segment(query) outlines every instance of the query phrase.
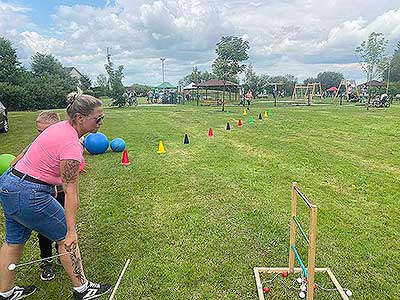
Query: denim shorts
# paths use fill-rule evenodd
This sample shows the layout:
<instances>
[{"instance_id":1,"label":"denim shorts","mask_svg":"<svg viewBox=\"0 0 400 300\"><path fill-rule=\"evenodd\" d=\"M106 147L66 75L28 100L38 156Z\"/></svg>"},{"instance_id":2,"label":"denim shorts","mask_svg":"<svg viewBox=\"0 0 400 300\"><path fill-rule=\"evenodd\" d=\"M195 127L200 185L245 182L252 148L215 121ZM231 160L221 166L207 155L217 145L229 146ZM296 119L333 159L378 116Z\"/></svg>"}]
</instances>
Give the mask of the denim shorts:
<instances>
[{"instance_id":1,"label":"denim shorts","mask_svg":"<svg viewBox=\"0 0 400 300\"><path fill-rule=\"evenodd\" d=\"M55 191L54 186L30 182L13 174L10 167L0 178L0 201L4 211L6 232L6 241L10 244L25 244L33 230L38 232L52 241L60 241L65 239L66 233L66 223L65 212L63 208L52 195Z\"/></svg>"}]
</instances>

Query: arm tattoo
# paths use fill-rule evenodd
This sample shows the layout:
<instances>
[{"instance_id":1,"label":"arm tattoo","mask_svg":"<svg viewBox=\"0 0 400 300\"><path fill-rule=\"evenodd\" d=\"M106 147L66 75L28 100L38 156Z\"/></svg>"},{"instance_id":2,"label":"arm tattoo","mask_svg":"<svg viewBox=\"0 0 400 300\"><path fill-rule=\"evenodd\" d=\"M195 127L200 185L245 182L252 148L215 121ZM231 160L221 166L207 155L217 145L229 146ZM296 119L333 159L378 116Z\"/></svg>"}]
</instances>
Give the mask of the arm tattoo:
<instances>
[{"instance_id":1,"label":"arm tattoo","mask_svg":"<svg viewBox=\"0 0 400 300\"><path fill-rule=\"evenodd\" d=\"M71 249L70 256L73 268L73 272L76 276L80 282L81 284L85 284L86 281L82 273L81 266L81 259L76 256L76 246L73 246Z\"/></svg>"},{"instance_id":2,"label":"arm tattoo","mask_svg":"<svg viewBox=\"0 0 400 300\"><path fill-rule=\"evenodd\" d=\"M79 172L79 168L80 164L78 161L72 160L66 160L66 161L62 175L63 180L65 184L73 183L77 180Z\"/></svg>"}]
</instances>

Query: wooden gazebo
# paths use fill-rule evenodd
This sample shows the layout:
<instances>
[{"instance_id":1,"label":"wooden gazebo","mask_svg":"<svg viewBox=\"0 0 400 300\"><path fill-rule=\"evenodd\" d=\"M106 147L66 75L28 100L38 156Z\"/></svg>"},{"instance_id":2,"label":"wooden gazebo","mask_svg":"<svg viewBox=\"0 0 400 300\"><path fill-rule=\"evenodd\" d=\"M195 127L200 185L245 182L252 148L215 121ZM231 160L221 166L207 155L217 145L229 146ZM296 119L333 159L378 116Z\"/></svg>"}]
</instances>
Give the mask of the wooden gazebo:
<instances>
[{"instance_id":1,"label":"wooden gazebo","mask_svg":"<svg viewBox=\"0 0 400 300\"><path fill-rule=\"evenodd\" d=\"M229 92L229 100L231 100L231 93L234 93L235 97L235 101L237 101L238 94L240 91L240 86L237 84L229 81L218 79L213 79L205 81L204 81L197 84L196 83L197 91L201 90L205 90L205 97L207 101L208 97L208 91L214 91L215 102L218 106L219 102L220 101L218 100L224 98L224 94L222 97L219 97L220 93ZM198 96L197 98L197 106L198 104ZM211 101L214 102L214 100Z\"/></svg>"}]
</instances>

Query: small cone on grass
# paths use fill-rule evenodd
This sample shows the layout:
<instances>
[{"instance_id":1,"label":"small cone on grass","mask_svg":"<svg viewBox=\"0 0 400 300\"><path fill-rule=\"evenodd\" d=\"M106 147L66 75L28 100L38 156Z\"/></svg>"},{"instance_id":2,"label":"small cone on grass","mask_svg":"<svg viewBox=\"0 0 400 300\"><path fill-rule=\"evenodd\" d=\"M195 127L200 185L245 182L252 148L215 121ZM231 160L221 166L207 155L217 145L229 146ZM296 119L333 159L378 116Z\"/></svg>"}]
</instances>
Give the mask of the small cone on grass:
<instances>
[{"instance_id":1,"label":"small cone on grass","mask_svg":"<svg viewBox=\"0 0 400 300\"><path fill-rule=\"evenodd\" d=\"M226 113L226 116L230 116L230 112L228 110Z\"/></svg>"},{"instance_id":2,"label":"small cone on grass","mask_svg":"<svg viewBox=\"0 0 400 300\"><path fill-rule=\"evenodd\" d=\"M264 119L262 117L262 115L263 114L259 113L258 119L260 120Z\"/></svg>"},{"instance_id":3,"label":"small cone on grass","mask_svg":"<svg viewBox=\"0 0 400 300\"><path fill-rule=\"evenodd\" d=\"M162 141L161 139L158 146L158 150L157 152L158 154L162 154L166 152Z\"/></svg>"},{"instance_id":4,"label":"small cone on grass","mask_svg":"<svg viewBox=\"0 0 400 300\"><path fill-rule=\"evenodd\" d=\"M252 115L249 119L249 124L253 124L254 122L254 118Z\"/></svg>"},{"instance_id":5,"label":"small cone on grass","mask_svg":"<svg viewBox=\"0 0 400 300\"><path fill-rule=\"evenodd\" d=\"M244 116L247 115L247 110L245 109L243 109L243 114Z\"/></svg>"},{"instance_id":6,"label":"small cone on grass","mask_svg":"<svg viewBox=\"0 0 400 300\"><path fill-rule=\"evenodd\" d=\"M243 125L243 123L241 119L239 119L237 125L238 127L242 127Z\"/></svg>"},{"instance_id":7,"label":"small cone on grass","mask_svg":"<svg viewBox=\"0 0 400 300\"><path fill-rule=\"evenodd\" d=\"M271 109L269 109L268 112L268 116L271 117L272 115L273 114Z\"/></svg>"},{"instance_id":8,"label":"small cone on grass","mask_svg":"<svg viewBox=\"0 0 400 300\"><path fill-rule=\"evenodd\" d=\"M268 112L266 111L264 111L264 118L268 117Z\"/></svg>"},{"instance_id":9,"label":"small cone on grass","mask_svg":"<svg viewBox=\"0 0 400 300\"><path fill-rule=\"evenodd\" d=\"M208 132L208 136L209 138L213 138L214 136L212 128L210 128Z\"/></svg>"},{"instance_id":10,"label":"small cone on grass","mask_svg":"<svg viewBox=\"0 0 400 300\"><path fill-rule=\"evenodd\" d=\"M226 131L230 131L231 130L230 125L229 121L228 123L227 121L226 127Z\"/></svg>"},{"instance_id":11,"label":"small cone on grass","mask_svg":"<svg viewBox=\"0 0 400 300\"><path fill-rule=\"evenodd\" d=\"M121 164L121 165L125 165L126 166L131 164L129 160L127 151L125 148L122 155Z\"/></svg>"},{"instance_id":12,"label":"small cone on grass","mask_svg":"<svg viewBox=\"0 0 400 300\"><path fill-rule=\"evenodd\" d=\"M187 134L185 134L184 139L184 144L189 144L189 139Z\"/></svg>"}]
</instances>

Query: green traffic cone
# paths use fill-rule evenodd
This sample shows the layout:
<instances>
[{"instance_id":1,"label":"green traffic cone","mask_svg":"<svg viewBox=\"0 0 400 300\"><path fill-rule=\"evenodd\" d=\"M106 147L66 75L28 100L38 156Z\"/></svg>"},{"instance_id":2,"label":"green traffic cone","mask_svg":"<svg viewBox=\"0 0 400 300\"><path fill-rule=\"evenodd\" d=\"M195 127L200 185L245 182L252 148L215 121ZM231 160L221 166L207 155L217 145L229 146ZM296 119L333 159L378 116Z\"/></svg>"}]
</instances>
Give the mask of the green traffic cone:
<instances>
[{"instance_id":1,"label":"green traffic cone","mask_svg":"<svg viewBox=\"0 0 400 300\"><path fill-rule=\"evenodd\" d=\"M230 116L230 112L228 110L226 113L226 116Z\"/></svg>"},{"instance_id":2,"label":"green traffic cone","mask_svg":"<svg viewBox=\"0 0 400 300\"><path fill-rule=\"evenodd\" d=\"M254 122L254 118L252 115L249 119L249 124L253 124Z\"/></svg>"}]
</instances>

